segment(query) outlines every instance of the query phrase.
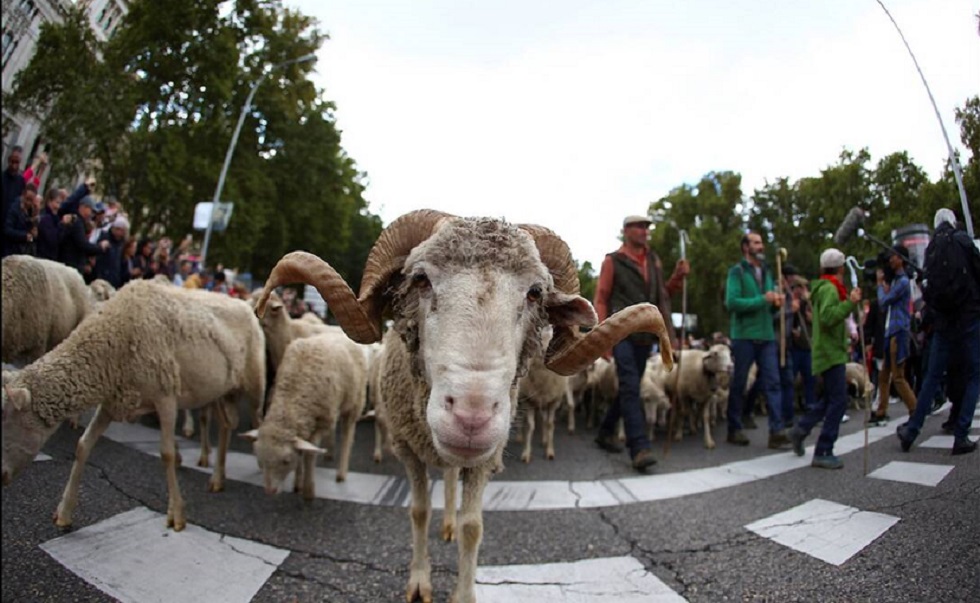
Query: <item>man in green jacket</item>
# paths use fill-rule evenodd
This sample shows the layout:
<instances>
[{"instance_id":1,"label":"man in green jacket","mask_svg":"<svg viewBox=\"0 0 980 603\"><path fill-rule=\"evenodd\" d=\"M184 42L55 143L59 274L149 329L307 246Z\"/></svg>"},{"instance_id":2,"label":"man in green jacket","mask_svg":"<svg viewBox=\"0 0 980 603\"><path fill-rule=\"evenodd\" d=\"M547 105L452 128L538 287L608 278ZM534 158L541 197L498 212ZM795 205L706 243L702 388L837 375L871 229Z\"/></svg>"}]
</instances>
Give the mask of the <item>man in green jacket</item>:
<instances>
[{"instance_id":1,"label":"man in green jacket","mask_svg":"<svg viewBox=\"0 0 980 603\"><path fill-rule=\"evenodd\" d=\"M742 260L729 269L726 287L725 305L731 316L730 331L734 369L730 388L727 413L728 423L727 442L743 446L750 444L742 429L743 401L749 371L753 363L758 365L757 379L761 382L761 390L766 396L769 426L769 447L776 449L790 443L783 422L780 381L777 357L777 347L773 325L773 315L783 306L784 296L774 290L772 274L765 263L764 244L759 234L750 232L743 236L741 242Z\"/></svg>"},{"instance_id":2,"label":"man in green jacket","mask_svg":"<svg viewBox=\"0 0 980 603\"><path fill-rule=\"evenodd\" d=\"M822 275L811 287L811 301L813 310L812 357L812 373L820 375L823 381L823 395L789 433L794 451L799 457L804 455L804 440L817 422L824 420L811 465L818 468L841 469L844 463L832 453L838 435L840 423L845 411L848 399L845 371L848 355L849 337L846 328L845 321L861 300L861 289L855 286L848 295L841 280L844 274L845 257L841 251L830 247L819 256Z\"/></svg>"}]
</instances>

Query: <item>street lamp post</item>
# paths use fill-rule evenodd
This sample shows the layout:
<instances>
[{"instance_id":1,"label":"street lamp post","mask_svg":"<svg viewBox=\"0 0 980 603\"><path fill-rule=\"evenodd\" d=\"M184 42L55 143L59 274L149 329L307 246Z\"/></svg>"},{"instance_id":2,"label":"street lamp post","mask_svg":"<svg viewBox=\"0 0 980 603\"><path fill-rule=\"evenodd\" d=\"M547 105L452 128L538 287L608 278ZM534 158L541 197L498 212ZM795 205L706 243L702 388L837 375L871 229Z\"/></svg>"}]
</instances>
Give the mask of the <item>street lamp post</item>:
<instances>
[{"instance_id":1,"label":"street lamp post","mask_svg":"<svg viewBox=\"0 0 980 603\"><path fill-rule=\"evenodd\" d=\"M238 121L225 156L224 163L218 179L212 202L211 215L209 215L200 261L202 269L206 266L207 255L213 227L212 215L219 201L231 160L245 119L252 106L252 101L257 90L270 73L282 67L292 64L306 62L317 59L315 53L305 55L276 64L262 74L258 80L253 84L244 104Z\"/></svg>"}]
</instances>

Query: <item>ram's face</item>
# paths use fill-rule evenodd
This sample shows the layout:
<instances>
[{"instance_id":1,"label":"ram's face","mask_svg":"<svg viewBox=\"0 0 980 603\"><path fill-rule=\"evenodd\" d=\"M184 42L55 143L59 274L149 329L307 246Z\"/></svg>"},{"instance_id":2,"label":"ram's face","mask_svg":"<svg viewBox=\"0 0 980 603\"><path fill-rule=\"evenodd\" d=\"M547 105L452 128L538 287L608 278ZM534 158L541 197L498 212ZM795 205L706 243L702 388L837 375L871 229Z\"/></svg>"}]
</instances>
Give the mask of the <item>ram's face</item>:
<instances>
[{"instance_id":1,"label":"ram's face","mask_svg":"<svg viewBox=\"0 0 980 603\"><path fill-rule=\"evenodd\" d=\"M2 396L2 461L2 482L4 486L8 485L27 467L31 464L43 445L58 426L48 427L31 408L31 399L29 390L15 386L9 387L4 385Z\"/></svg>"},{"instance_id":2,"label":"ram's face","mask_svg":"<svg viewBox=\"0 0 980 603\"><path fill-rule=\"evenodd\" d=\"M531 270L521 273L474 269L445 270L423 262L412 266L407 275L418 298L416 368L431 387L425 414L438 452L447 460L467 466L483 463L508 437L512 407L512 387L527 363L528 353L540 350L541 329L548 323L543 300L552 283L547 272Z\"/></svg>"}]
</instances>

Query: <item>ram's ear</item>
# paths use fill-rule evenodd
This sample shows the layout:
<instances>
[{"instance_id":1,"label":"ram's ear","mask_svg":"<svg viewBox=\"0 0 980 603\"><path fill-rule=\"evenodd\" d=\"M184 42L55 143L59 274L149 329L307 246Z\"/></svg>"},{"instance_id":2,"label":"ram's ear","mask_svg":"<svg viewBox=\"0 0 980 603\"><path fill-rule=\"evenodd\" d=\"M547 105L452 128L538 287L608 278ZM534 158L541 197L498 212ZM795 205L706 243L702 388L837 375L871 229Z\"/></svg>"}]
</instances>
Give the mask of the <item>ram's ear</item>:
<instances>
[{"instance_id":1,"label":"ram's ear","mask_svg":"<svg viewBox=\"0 0 980 603\"><path fill-rule=\"evenodd\" d=\"M294 447L297 451L304 452L313 452L319 454L327 453L325 449L316 446L309 442L297 436L294 441Z\"/></svg>"},{"instance_id":2,"label":"ram's ear","mask_svg":"<svg viewBox=\"0 0 980 603\"><path fill-rule=\"evenodd\" d=\"M591 303L581 296L568 294L557 291L553 291L548 294L545 300L545 307L549 318L549 322L556 327L591 327L597 324L597 316Z\"/></svg>"},{"instance_id":3,"label":"ram's ear","mask_svg":"<svg viewBox=\"0 0 980 603\"><path fill-rule=\"evenodd\" d=\"M240 438L250 441L254 442L258 440L257 439L259 434L258 429L252 429L252 430L238 434Z\"/></svg>"},{"instance_id":4,"label":"ram's ear","mask_svg":"<svg viewBox=\"0 0 980 603\"><path fill-rule=\"evenodd\" d=\"M17 388L19 387L9 388L4 387L4 410L6 410L8 405L16 411L22 412L30 408L31 404L31 396L30 391L25 388ZM6 418L6 411L3 416Z\"/></svg>"}]
</instances>

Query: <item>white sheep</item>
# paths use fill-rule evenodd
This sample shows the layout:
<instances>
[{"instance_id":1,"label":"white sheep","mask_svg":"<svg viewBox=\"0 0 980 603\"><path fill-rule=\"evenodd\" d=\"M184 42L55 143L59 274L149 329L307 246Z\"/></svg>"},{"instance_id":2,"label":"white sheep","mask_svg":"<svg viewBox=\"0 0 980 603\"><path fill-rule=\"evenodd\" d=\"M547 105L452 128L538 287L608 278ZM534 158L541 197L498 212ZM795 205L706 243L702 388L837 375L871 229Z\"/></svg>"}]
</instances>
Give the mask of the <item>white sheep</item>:
<instances>
[{"instance_id":1,"label":"white sheep","mask_svg":"<svg viewBox=\"0 0 980 603\"><path fill-rule=\"evenodd\" d=\"M392 451L387 411L381 391L381 376L384 370L385 358L385 345L381 343L381 347L376 349L369 363L367 385L367 404L371 409L373 413L375 437L375 446L373 454L374 463L380 463L383 458L384 451ZM385 340L398 335L392 329L385 334Z\"/></svg>"},{"instance_id":2,"label":"white sheep","mask_svg":"<svg viewBox=\"0 0 980 603\"><path fill-rule=\"evenodd\" d=\"M534 355L528 365L527 375L520 379L518 389L518 399L524 409L524 430L523 437L524 447L520 459L525 463L531 462L531 448L535 424L535 416L539 411L543 417L542 436L546 459L551 460L555 459L554 438L554 422L557 409L566 398L569 390L569 377L556 374L545 366L543 355ZM542 338L542 344L546 349L551 337L551 328L547 327Z\"/></svg>"},{"instance_id":3,"label":"white sheep","mask_svg":"<svg viewBox=\"0 0 980 603\"><path fill-rule=\"evenodd\" d=\"M217 465L209 481L209 491L223 490L225 456L231 431L237 424L237 394L244 394L252 399L253 409L261 407L265 383L265 346L261 328L247 304L232 298L141 281L127 285L68 336L62 344L13 376L3 390L2 480L6 486L26 467L65 417L98 406L94 416L78 443L74 465L54 519L58 527L70 526L83 467L94 444L112 421L131 421L144 414L156 412L160 418L161 455L166 471L169 495L167 521L177 532L186 526L184 504L178 485L174 428L179 408L196 408L218 400L221 432Z\"/></svg>"},{"instance_id":4,"label":"white sheep","mask_svg":"<svg viewBox=\"0 0 980 603\"><path fill-rule=\"evenodd\" d=\"M94 279L89 285L90 293L95 303L99 304L108 300L116 293L116 290L111 283L103 279Z\"/></svg>"},{"instance_id":5,"label":"white sheep","mask_svg":"<svg viewBox=\"0 0 980 603\"><path fill-rule=\"evenodd\" d=\"M678 363L681 370L672 372L665 383L665 391L674 401L673 408L678 411L675 420L675 440L679 440L683 429L683 419L689 416L691 431L696 431L699 417L703 423L704 437L704 446L709 449L716 447L711 432L711 419L719 391L728 389L733 368L730 349L725 344L715 344L707 350L683 349Z\"/></svg>"},{"instance_id":6,"label":"white sheep","mask_svg":"<svg viewBox=\"0 0 980 603\"><path fill-rule=\"evenodd\" d=\"M270 293L265 312L260 321L266 339L268 355L273 369L277 370L289 345L295 340L329 332L341 332L340 328L324 324L321 320L317 323L302 319L291 319L281 298L276 293Z\"/></svg>"},{"instance_id":7,"label":"white sheep","mask_svg":"<svg viewBox=\"0 0 980 603\"><path fill-rule=\"evenodd\" d=\"M848 362L845 367L845 375L846 383L853 388L853 394L851 394L851 401L855 408L859 410L869 409L874 391L874 386L869 377L865 366L859 363Z\"/></svg>"},{"instance_id":8,"label":"white sheep","mask_svg":"<svg viewBox=\"0 0 980 603\"><path fill-rule=\"evenodd\" d=\"M60 263L25 255L11 255L2 259L2 360L5 364L23 365L33 362L64 340L94 309L93 297L78 271Z\"/></svg>"},{"instance_id":9,"label":"white sheep","mask_svg":"<svg viewBox=\"0 0 980 603\"><path fill-rule=\"evenodd\" d=\"M318 446L325 437L332 442L339 418L342 437L336 476L338 483L346 480L357 421L365 404L367 369L364 355L359 346L340 332L300 339L289 345L282 360L268 414L260 427L241 435L253 441L257 461L264 475L266 493L275 494L289 473L296 472L295 489L307 500L314 498L314 477L315 455L326 451Z\"/></svg>"},{"instance_id":10,"label":"white sheep","mask_svg":"<svg viewBox=\"0 0 980 603\"><path fill-rule=\"evenodd\" d=\"M370 343L380 340L382 313L390 307L398 335L385 345L386 366L382 379L382 392L389 415L394 452L406 467L412 492L413 555L405 598L432 599L431 568L426 544L431 510L427 465L445 470L447 499L455 488L455 471L461 473L463 488L458 526L444 524L443 537L455 535L459 543L458 579L452 596L457 603L474 602L477 555L483 532L482 502L484 487L507 440L516 405L516 385L531 357L541 353L542 330L550 323L556 332L545 355L545 364L558 374L572 375L632 331L643 330L660 334L663 348L670 354L662 316L650 303L632 306L583 335L578 327L594 325L596 318L590 303L578 294L578 273L566 244L552 232L538 226L514 226L499 220L457 218L427 209L404 215L385 229L369 254L358 298L330 265L310 253L294 252L281 259L265 285L266 296L278 285L300 282L315 285L348 335L357 342ZM265 303L260 299L255 309L261 316ZM447 515L455 511L454 503L446 505Z\"/></svg>"}]
</instances>

